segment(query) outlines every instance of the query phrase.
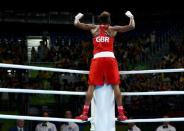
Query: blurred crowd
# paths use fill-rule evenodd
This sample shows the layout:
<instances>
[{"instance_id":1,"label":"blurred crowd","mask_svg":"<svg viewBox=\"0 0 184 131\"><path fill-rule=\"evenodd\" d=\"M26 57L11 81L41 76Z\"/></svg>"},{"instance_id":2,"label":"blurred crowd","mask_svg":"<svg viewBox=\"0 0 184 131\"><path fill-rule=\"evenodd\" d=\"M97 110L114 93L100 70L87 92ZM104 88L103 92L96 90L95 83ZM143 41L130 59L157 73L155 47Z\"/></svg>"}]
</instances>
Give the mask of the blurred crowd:
<instances>
[{"instance_id":1,"label":"blurred crowd","mask_svg":"<svg viewBox=\"0 0 184 131\"><path fill-rule=\"evenodd\" d=\"M24 64L27 60L27 48L26 41L25 37L19 37L11 36L13 37L9 36L9 37L4 36L0 36L0 61L1 63L14 64L12 63L17 64Z\"/></svg>"},{"instance_id":2,"label":"blurred crowd","mask_svg":"<svg viewBox=\"0 0 184 131\"><path fill-rule=\"evenodd\" d=\"M90 61L93 55L93 46L91 42L91 39L81 40L82 39L77 40L74 38L69 38L66 36L57 36L51 43L50 48L48 48L48 45L46 41L41 41L37 51L34 47L32 47L31 52L31 62L51 62L55 63L55 66L61 68L67 68L78 69L82 70L83 69L87 70L89 69ZM156 42L156 35L159 35L154 31L150 31L149 33L138 35L135 34L134 38L124 41L120 40L114 43L114 49L117 60L118 58L119 66L120 70L127 70L129 69L128 64L134 65L139 63L144 63L149 60L150 60L151 56L158 51L160 47L158 45L162 42Z\"/></svg>"}]
</instances>

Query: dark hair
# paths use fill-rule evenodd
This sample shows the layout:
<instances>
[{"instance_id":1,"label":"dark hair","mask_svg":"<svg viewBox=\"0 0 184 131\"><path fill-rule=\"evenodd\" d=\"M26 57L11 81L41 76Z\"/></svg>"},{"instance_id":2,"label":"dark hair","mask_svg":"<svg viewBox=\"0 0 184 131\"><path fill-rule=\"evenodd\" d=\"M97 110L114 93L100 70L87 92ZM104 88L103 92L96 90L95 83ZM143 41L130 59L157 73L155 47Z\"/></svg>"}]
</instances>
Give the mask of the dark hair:
<instances>
[{"instance_id":1,"label":"dark hair","mask_svg":"<svg viewBox=\"0 0 184 131\"><path fill-rule=\"evenodd\" d=\"M106 11L104 11L98 16L98 20L100 24L111 24L111 22L110 13Z\"/></svg>"}]
</instances>

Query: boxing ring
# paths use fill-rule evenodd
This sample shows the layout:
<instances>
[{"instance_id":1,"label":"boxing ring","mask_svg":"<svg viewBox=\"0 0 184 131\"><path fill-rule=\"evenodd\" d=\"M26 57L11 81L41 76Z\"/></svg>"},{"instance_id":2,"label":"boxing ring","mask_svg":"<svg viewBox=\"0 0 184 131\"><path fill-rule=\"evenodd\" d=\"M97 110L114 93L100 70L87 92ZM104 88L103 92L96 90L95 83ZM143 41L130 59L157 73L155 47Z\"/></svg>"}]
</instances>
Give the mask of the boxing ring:
<instances>
[{"instance_id":1,"label":"boxing ring","mask_svg":"<svg viewBox=\"0 0 184 131\"><path fill-rule=\"evenodd\" d=\"M114 93L112 88L111 85L109 85L104 84L104 85L99 87L97 86L95 90L93 99L91 105L91 117L87 120L89 121L85 121L74 119L61 118L47 117L26 116L14 115L10 115L0 114L0 119L22 119L26 120L43 121L67 122L83 123L87 122L91 122L91 131L103 131L101 130L115 131L115 123L117 120L117 118L115 118L115 106ZM46 90L21 89L0 88L0 92L15 93L24 93L31 94L29 93L40 94L44 94L63 95L73 95L77 96L81 95L85 96L85 92L60 91ZM88 71L80 70L61 69L57 68L49 68L45 67L29 66L24 65L6 64L0 63L0 67L3 68L25 69L30 70L52 71L53 72L73 73L80 74L86 74L90 73ZM151 96L162 95L184 95L184 91L156 91L152 92L123 92L122 95L125 96L148 96L153 95ZM184 117L179 117L175 118L161 118L139 119L130 119L123 121L120 122L125 123L130 123L135 122L133 123L144 122L166 122L164 121L177 122L184 121ZM159 73L169 73L180 72L184 72L184 68L181 68L177 69L167 69L151 70L129 71L120 71L120 74L138 74Z\"/></svg>"}]
</instances>

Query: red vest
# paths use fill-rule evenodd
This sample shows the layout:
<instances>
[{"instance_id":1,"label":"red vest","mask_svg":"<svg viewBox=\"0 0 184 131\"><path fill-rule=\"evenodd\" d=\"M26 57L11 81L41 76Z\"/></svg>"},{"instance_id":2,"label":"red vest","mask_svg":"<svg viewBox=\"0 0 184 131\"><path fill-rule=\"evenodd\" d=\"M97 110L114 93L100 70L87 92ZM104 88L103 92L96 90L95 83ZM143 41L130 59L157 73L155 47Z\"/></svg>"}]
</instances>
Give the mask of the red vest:
<instances>
[{"instance_id":1,"label":"red vest","mask_svg":"<svg viewBox=\"0 0 184 131\"><path fill-rule=\"evenodd\" d=\"M100 25L99 28L99 34L97 36L93 37L93 43L94 47L93 54L95 54L101 52L108 51L113 52L113 49L114 37L112 37L107 34L106 35L106 30L107 30L109 26L105 25Z\"/></svg>"}]
</instances>

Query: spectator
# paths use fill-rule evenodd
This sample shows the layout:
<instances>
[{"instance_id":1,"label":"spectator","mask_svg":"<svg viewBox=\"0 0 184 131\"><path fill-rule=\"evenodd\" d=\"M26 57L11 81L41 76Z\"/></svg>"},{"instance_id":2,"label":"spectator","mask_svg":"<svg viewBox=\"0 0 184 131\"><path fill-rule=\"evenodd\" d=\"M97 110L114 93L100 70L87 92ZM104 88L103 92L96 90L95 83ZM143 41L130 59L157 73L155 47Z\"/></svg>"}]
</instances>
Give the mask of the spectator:
<instances>
[{"instance_id":1,"label":"spectator","mask_svg":"<svg viewBox=\"0 0 184 131\"><path fill-rule=\"evenodd\" d=\"M171 123L167 122L164 122L163 125L159 126L156 130L157 131L176 131L176 128L173 126L169 124ZM164 118L168 118L168 116L164 116Z\"/></svg>"},{"instance_id":2,"label":"spectator","mask_svg":"<svg viewBox=\"0 0 184 131\"><path fill-rule=\"evenodd\" d=\"M40 123L36 126L35 131L57 131L55 124L51 123L47 121L45 121ZM43 113L43 117L48 117L49 115L47 111L44 111Z\"/></svg>"},{"instance_id":3,"label":"spectator","mask_svg":"<svg viewBox=\"0 0 184 131\"><path fill-rule=\"evenodd\" d=\"M32 47L31 52L31 62L36 62L37 55L37 51L36 51L35 47Z\"/></svg>"},{"instance_id":4,"label":"spectator","mask_svg":"<svg viewBox=\"0 0 184 131\"><path fill-rule=\"evenodd\" d=\"M76 124L72 122L69 122L62 124L60 128L60 131L79 131L79 126ZM67 118L71 119L72 117L72 112L68 110L66 111L65 112L65 118Z\"/></svg>"},{"instance_id":5,"label":"spectator","mask_svg":"<svg viewBox=\"0 0 184 131\"><path fill-rule=\"evenodd\" d=\"M128 131L141 131L139 127L136 127L138 126L134 123L128 123Z\"/></svg>"},{"instance_id":6,"label":"spectator","mask_svg":"<svg viewBox=\"0 0 184 131\"><path fill-rule=\"evenodd\" d=\"M17 120L16 125L16 127L10 128L9 131L28 131L28 130L24 125L24 120Z\"/></svg>"}]
</instances>

